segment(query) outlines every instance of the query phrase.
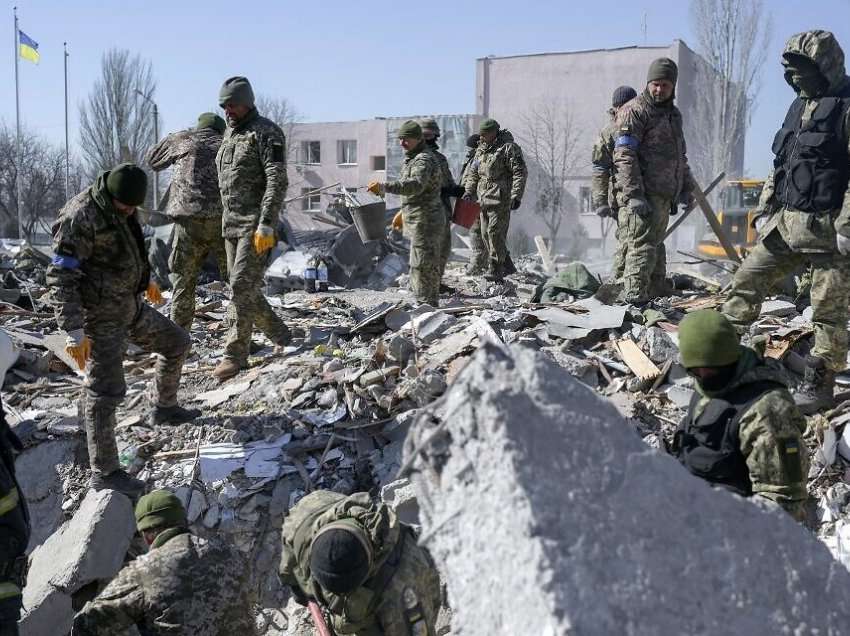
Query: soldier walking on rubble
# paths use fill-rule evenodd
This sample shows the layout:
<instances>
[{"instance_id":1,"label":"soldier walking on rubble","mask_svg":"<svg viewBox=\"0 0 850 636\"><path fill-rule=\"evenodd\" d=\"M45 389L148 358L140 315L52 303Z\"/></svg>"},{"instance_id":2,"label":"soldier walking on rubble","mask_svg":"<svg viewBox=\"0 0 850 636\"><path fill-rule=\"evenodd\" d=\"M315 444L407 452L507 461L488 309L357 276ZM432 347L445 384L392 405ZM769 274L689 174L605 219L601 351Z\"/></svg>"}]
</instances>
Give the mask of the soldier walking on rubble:
<instances>
[{"instance_id":1,"label":"soldier walking on rubble","mask_svg":"<svg viewBox=\"0 0 850 636\"><path fill-rule=\"evenodd\" d=\"M629 86L619 86L612 94L612 106L608 109L609 123L601 130L592 150L591 200L596 214L602 219L610 216L617 224L619 205L617 198L616 175L613 156L618 127L616 121L616 115L623 106L637 96L635 89ZM612 280L617 281L622 277L625 264L624 242L620 241L619 224L616 236L618 242L612 265Z\"/></svg>"},{"instance_id":2,"label":"soldier walking on rubble","mask_svg":"<svg viewBox=\"0 0 850 636\"><path fill-rule=\"evenodd\" d=\"M253 636L256 632L248 588L248 576L244 559L220 541L202 539L190 533L183 505L175 495L165 490L157 490L141 498L135 509L136 526L151 550L125 566L97 597L86 605L74 618L72 636L110 636L121 633L131 627L137 627L142 635L229 636Z\"/></svg>"},{"instance_id":3,"label":"soldier walking on rubble","mask_svg":"<svg viewBox=\"0 0 850 636\"><path fill-rule=\"evenodd\" d=\"M816 30L793 35L787 42L782 57L785 79L797 94L773 143L774 162L765 184L758 207L759 242L749 253L735 275L723 311L742 332L759 315L762 301L779 280L806 263L812 267L811 296L815 337L811 354L807 357L803 384L795 395L795 400L805 415L833 405L835 373L845 369L848 344L847 322L850 291L850 202L848 194L850 127L850 79L845 75L844 53L831 32Z\"/></svg>"},{"instance_id":4,"label":"soldier walking on rubble","mask_svg":"<svg viewBox=\"0 0 850 636\"><path fill-rule=\"evenodd\" d=\"M481 233L481 218L479 214L469 231L471 253L470 260L466 273L470 275L481 275L486 271L489 261L489 254ZM458 181L458 196L462 196L465 191L464 184L471 165L475 157L480 140L480 133L468 136L466 143L468 150L462 166Z\"/></svg>"},{"instance_id":5,"label":"soldier walking on rubble","mask_svg":"<svg viewBox=\"0 0 850 636\"><path fill-rule=\"evenodd\" d=\"M462 196L463 192L458 192L458 188L451 173L447 158L439 150L438 142L441 132L436 120L432 118L426 118L420 122L426 145L435 157L439 166L441 174L441 188L440 197L446 216L446 222L442 232L442 246L441 244L439 273L442 280L452 251L452 242L451 223L453 212L450 197L455 196ZM441 284L441 291L454 291Z\"/></svg>"},{"instance_id":6,"label":"soldier walking on rubble","mask_svg":"<svg viewBox=\"0 0 850 636\"><path fill-rule=\"evenodd\" d=\"M382 196L386 193L401 195L404 232L410 239L410 284L417 301L438 307L442 257L446 219L444 206L440 199L443 178L437 158L426 146L420 125L414 121L406 121L399 129L398 136L405 153L405 159L398 180L382 183L371 181L366 188L374 194Z\"/></svg>"},{"instance_id":7,"label":"soldier walking on rubble","mask_svg":"<svg viewBox=\"0 0 850 636\"><path fill-rule=\"evenodd\" d=\"M191 330L195 309L195 293L198 276L208 255L214 253L221 274L226 276L226 256L222 234L222 208L215 160L226 125L223 119L213 113L202 113L195 128L171 134L148 151L146 161L154 171L160 171L174 165L169 191L167 213L174 222L174 235L169 263L173 287L171 319L187 331Z\"/></svg>"},{"instance_id":8,"label":"soldier walking on rubble","mask_svg":"<svg viewBox=\"0 0 850 636\"><path fill-rule=\"evenodd\" d=\"M288 185L286 169L286 142L284 134L278 126L258 113L251 85L246 77L227 78L220 90L219 101L226 114L228 125L216 159L223 210L223 230L232 298L229 310L231 324L227 337L224 360L216 367L213 375L221 381L232 377L247 365L253 327L257 325L275 345L284 346L291 341L290 329L272 310L262 292L263 279L276 238L275 230Z\"/></svg>"},{"instance_id":9,"label":"soldier walking on rubble","mask_svg":"<svg viewBox=\"0 0 850 636\"><path fill-rule=\"evenodd\" d=\"M694 184L688 164L681 115L674 102L678 70L676 63L667 58L658 58L650 66L645 90L621 108L616 117L617 129L613 155L619 194L618 239L625 254L623 299L640 308L666 290L666 254L664 239L669 217L677 205L690 206Z\"/></svg>"},{"instance_id":10,"label":"soldier walking on rubble","mask_svg":"<svg viewBox=\"0 0 850 636\"><path fill-rule=\"evenodd\" d=\"M1 401L0 404L0 636L17 636L19 632L17 626L22 606L22 590L27 562L26 552L31 530L30 521L25 498L16 479L15 470L15 455L22 450L21 442L7 424Z\"/></svg>"},{"instance_id":11,"label":"soldier walking on rubble","mask_svg":"<svg viewBox=\"0 0 850 636\"><path fill-rule=\"evenodd\" d=\"M777 503L799 521L804 521L807 492L808 454L802 437L807 424L782 380L782 375L751 349L740 345L734 327L722 314L712 310L701 310L687 315L680 324L679 335L681 362L695 380L696 392L674 438L673 453L691 473L711 483L746 497L757 496Z\"/></svg>"},{"instance_id":12,"label":"soldier walking on rubble","mask_svg":"<svg viewBox=\"0 0 850 636\"><path fill-rule=\"evenodd\" d=\"M281 581L292 589L295 598L301 605L314 600L325 610L336 633L360 636L408 636L412 634L434 636L436 622L441 603L441 594L439 576L428 553L418 544L410 528L399 522L396 516L386 505L373 503L366 492L347 496L320 489L304 497L290 511L284 522L282 533Z\"/></svg>"},{"instance_id":13,"label":"soldier walking on rubble","mask_svg":"<svg viewBox=\"0 0 850 636\"><path fill-rule=\"evenodd\" d=\"M134 164L124 163L100 174L94 183L68 202L62 209L53 228L53 249L55 256L47 271L47 281L52 290L58 324L67 334L67 352L83 370L90 356L83 411L92 476L91 486L96 489L113 489L134 497L144 491L144 483L131 477L120 468L114 430L116 409L126 395L126 385L122 365L128 341L157 356L154 405L150 418L151 424L174 424L193 420L201 413L177 406L177 395L183 362L190 343L189 334L144 302L142 293L153 302L162 302L159 288L150 278L150 270L141 227L136 216L136 207L144 201L147 188L147 175Z\"/></svg>"},{"instance_id":14,"label":"soldier walking on rubble","mask_svg":"<svg viewBox=\"0 0 850 636\"><path fill-rule=\"evenodd\" d=\"M501 129L498 122L492 119L486 119L479 124L480 142L474 158L464 178L465 198L478 201L481 207L480 223L482 239L488 250L488 267L485 276L488 280L501 281L506 275L516 272L507 247L507 239L511 212L519 209L526 185L527 169L522 151L509 131Z\"/></svg>"}]
</instances>

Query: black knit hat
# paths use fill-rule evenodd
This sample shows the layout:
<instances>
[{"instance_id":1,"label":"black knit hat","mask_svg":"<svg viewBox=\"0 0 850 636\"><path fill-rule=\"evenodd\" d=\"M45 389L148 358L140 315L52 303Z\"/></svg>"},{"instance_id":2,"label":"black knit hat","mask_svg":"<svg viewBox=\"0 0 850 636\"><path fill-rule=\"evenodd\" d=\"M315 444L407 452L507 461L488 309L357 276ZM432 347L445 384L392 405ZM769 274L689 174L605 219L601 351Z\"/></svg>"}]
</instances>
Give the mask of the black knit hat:
<instances>
[{"instance_id":1,"label":"black knit hat","mask_svg":"<svg viewBox=\"0 0 850 636\"><path fill-rule=\"evenodd\" d=\"M147 191L147 175L143 170L133 163L123 163L114 167L109 173L106 179L107 190L112 197L125 205L138 206L144 202Z\"/></svg>"},{"instance_id":2,"label":"black knit hat","mask_svg":"<svg viewBox=\"0 0 850 636\"><path fill-rule=\"evenodd\" d=\"M475 148L479 145L480 139L480 134L473 134L468 137L466 141L466 146L470 148Z\"/></svg>"},{"instance_id":3,"label":"black knit hat","mask_svg":"<svg viewBox=\"0 0 850 636\"><path fill-rule=\"evenodd\" d=\"M331 524L335 527L327 527L316 536L311 546L310 565L311 575L324 589L334 594L344 595L356 589L366 581L371 568L369 552L365 543L365 536L353 529L339 524Z\"/></svg>"},{"instance_id":4,"label":"black knit hat","mask_svg":"<svg viewBox=\"0 0 850 636\"><path fill-rule=\"evenodd\" d=\"M612 96L612 106L618 108L638 95L635 89L627 85L623 85L615 89Z\"/></svg>"}]
</instances>

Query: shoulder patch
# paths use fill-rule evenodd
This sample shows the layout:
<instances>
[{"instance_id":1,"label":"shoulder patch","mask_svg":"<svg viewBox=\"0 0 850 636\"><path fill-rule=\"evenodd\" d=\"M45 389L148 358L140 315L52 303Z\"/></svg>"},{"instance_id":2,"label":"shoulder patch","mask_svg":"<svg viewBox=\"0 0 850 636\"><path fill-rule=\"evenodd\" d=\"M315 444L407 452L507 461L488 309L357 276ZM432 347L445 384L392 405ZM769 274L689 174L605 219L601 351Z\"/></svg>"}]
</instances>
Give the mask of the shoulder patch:
<instances>
[{"instance_id":1,"label":"shoulder patch","mask_svg":"<svg viewBox=\"0 0 850 636\"><path fill-rule=\"evenodd\" d=\"M637 138L628 134L620 134L615 140L614 147L628 147L634 149L636 149L639 145Z\"/></svg>"}]
</instances>

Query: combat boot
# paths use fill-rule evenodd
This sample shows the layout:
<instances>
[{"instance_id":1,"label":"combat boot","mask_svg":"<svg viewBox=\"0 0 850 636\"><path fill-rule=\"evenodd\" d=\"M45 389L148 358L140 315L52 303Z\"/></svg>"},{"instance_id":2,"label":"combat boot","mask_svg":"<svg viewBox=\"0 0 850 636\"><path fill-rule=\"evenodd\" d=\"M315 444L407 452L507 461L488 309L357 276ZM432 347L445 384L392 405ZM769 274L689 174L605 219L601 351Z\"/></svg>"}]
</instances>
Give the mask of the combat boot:
<instances>
[{"instance_id":1,"label":"combat boot","mask_svg":"<svg viewBox=\"0 0 850 636\"><path fill-rule=\"evenodd\" d=\"M504 265L504 269L505 275L512 275L517 273L517 270L510 254L508 252Z\"/></svg>"},{"instance_id":2,"label":"combat boot","mask_svg":"<svg viewBox=\"0 0 850 636\"><path fill-rule=\"evenodd\" d=\"M149 416L149 421L151 425L174 425L189 422L194 420L202 413L197 409L187 409L177 405L167 407L155 406Z\"/></svg>"},{"instance_id":3,"label":"combat boot","mask_svg":"<svg viewBox=\"0 0 850 636\"><path fill-rule=\"evenodd\" d=\"M487 281L496 282L501 282L505 276L505 270L503 264L491 260L487 271L485 272L484 277Z\"/></svg>"},{"instance_id":4,"label":"combat boot","mask_svg":"<svg viewBox=\"0 0 850 636\"><path fill-rule=\"evenodd\" d=\"M803 382L794 394L795 403L803 415L811 415L823 409L831 407L834 403L835 372L827 368L825 361L821 358L809 355L806 359L806 365Z\"/></svg>"},{"instance_id":5,"label":"combat boot","mask_svg":"<svg viewBox=\"0 0 850 636\"><path fill-rule=\"evenodd\" d=\"M104 490L111 490L122 493L131 499L135 499L142 495L146 489L146 485L143 481L133 478L123 470L119 469L112 472L106 475L96 472L92 474L90 485L92 489L97 491Z\"/></svg>"},{"instance_id":6,"label":"combat boot","mask_svg":"<svg viewBox=\"0 0 850 636\"><path fill-rule=\"evenodd\" d=\"M213 376L220 381L224 381L237 375L240 370L240 364L234 360L226 358L218 364L213 372Z\"/></svg>"}]
</instances>

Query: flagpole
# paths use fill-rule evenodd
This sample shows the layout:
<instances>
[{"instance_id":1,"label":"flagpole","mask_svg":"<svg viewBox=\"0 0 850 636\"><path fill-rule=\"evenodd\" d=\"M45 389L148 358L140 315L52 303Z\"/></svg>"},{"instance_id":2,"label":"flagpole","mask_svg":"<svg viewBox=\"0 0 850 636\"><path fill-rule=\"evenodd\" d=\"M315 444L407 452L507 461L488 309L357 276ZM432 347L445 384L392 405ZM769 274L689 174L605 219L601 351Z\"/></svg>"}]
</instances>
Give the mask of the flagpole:
<instances>
[{"instance_id":1,"label":"flagpole","mask_svg":"<svg viewBox=\"0 0 850 636\"><path fill-rule=\"evenodd\" d=\"M70 199L69 163L69 140L68 117L68 59L69 55L67 51L67 42L63 42L64 58L64 72L65 104L65 191L66 201Z\"/></svg>"},{"instance_id":2,"label":"flagpole","mask_svg":"<svg viewBox=\"0 0 850 636\"><path fill-rule=\"evenodd\" d=\"M15 66L15 87L16 109L16 162L15 183L18 224L19 239L24 240L22 215L21 192L20 176L21 166L21 135L20 112L19 85L19 33L17 11L16 13L17 6L13 7L14 23L14 37L13 41Z\"/></svg>"}]
</instances>

